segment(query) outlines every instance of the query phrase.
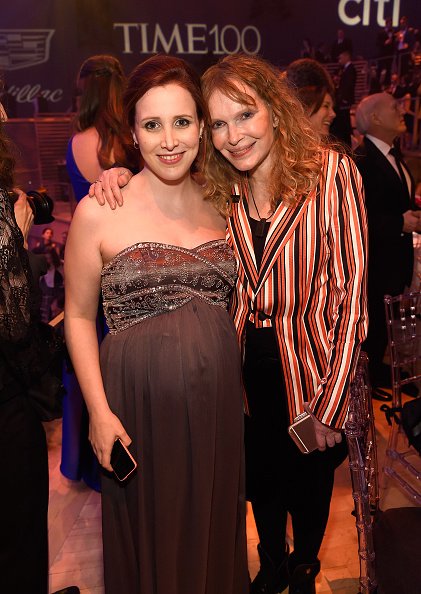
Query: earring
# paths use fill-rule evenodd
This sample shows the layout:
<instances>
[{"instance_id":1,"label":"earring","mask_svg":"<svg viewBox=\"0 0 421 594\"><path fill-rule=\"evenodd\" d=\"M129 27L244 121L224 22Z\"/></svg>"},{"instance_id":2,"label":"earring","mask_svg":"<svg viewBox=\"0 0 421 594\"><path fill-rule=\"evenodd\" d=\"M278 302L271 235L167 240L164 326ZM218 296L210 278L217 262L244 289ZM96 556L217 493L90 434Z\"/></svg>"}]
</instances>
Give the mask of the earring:
<instances>
[{"instance_id":1,"label":"earring","mask_svg":"<svg viewBox=\"0 0 421 594\"><path fill-rule=\"evenodd\" d=\"M200 134L199 137L199 143L201 143L203 138L203 134Z\"/></svg>"},{"instance_id":2,"label":"earring","mask_svg":"<svg viewBox=\"0 0 421 594\"><path fill-rule=\"evenodd\" d=\"M133 145L136 150L140 149L139 148L139 146L136 140L133 140Z\"/></svg>"}]
</instances>

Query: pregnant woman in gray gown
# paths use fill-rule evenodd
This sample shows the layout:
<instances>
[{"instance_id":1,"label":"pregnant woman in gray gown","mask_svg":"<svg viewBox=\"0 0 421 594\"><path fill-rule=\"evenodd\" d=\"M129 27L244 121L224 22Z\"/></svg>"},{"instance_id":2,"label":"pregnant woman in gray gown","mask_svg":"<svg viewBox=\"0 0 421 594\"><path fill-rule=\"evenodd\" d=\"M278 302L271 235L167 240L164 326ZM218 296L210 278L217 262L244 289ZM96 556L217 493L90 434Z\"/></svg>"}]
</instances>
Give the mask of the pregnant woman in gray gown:
<instances>
[{"instance_id":1,"label":"pregnant woman in gray gown","mask_svg":"<svg viewBox=\"0 0 421 594\"><path fill-rule=\"evenodd\" d=\"M235 330L226 308L236 276L235 260L225 241L224 205L203 200L202 189L190 172L195 167L206 113L197 77L184 61L168 56L155 56L134 69L125 96L125 108L135 143L139 146L145 166L124 189L126 209L104 209L86 196L77 207L66 248L66 338L90 416L90 440L103 468L111 472L110 453L115 439L120 438L138 462L138 469L125 481L119 484L110 472L104 472L102 484L105 594L244 594L248 592L243 474L242 396L240 378L240 359ZM110 332L98 350L95 331L96 305L100 288Z\"/></svg>"}]
</instances>

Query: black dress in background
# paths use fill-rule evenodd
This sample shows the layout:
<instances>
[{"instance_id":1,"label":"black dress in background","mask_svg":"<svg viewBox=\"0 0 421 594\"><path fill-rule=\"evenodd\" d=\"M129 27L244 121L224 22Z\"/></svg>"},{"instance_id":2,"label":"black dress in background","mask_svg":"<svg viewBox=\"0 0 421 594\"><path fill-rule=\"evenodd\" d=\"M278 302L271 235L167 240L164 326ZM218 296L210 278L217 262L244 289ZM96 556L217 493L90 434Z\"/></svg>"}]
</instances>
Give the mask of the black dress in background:
<instances>
[{"instance_id":1,"label":"black dress in background","mask_svg":"<svg viewBox=\"0 0 421 594\"><path fill-rule=\"evenodd\" d=\"M0 425L0 466L1 470L0 511L0 592L6 594L48 594L48 539L47 522L48 500L48 460L45 433L41 422L32 408L26 391L45 364L37 342L36 303L27 253L23 246L23 237L16 223L6 190L0 189Z\"/></svg>"}]
</instances>

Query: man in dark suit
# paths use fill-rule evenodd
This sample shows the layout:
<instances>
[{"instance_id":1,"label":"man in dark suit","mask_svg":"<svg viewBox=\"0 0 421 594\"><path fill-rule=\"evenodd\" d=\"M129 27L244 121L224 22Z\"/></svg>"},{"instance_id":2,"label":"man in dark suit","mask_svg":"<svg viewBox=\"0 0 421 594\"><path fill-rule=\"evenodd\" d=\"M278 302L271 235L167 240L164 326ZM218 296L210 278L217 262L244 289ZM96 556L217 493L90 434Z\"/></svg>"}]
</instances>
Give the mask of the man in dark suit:
<instances>
[{"instance_id":1,"label":"man in dark suit","mask_svg":"<svg viewBox=\"0 0 421 594\"><path fill-rule=\"evenodd\" d=\"M333 43L331 47L331 58L332 62L336 62L338 60L339 56L342 52L347 51L352 54L353 45L352 40L346 37L344 32L342 29L338 29L337 34L337 38Z\"/></svg>"},{"instance_id":2,"label":"man in dark suit","mask_svg":"<svg viewBox=\"0 0 421 594\"><path fill-rule=\"evenodd\" d=\"M356 126L360 133L364 135L363 142L355 151L356 162L363 179L368 217L369 239L368 282L368 299L369 327L367 339L362 347L368 354L370 361L370 370L373 387L390 386L391 378L389 367L382 362L387 344L387 332L383 299L385 293L394 296L401 293L411 284L414 257L412 232L421 232L420 211L416 210L414 199L415 193L415 185L410 171L393 145L397 137L405 132L406 128L401 107L394 97L387 93L378 93L367 97L359 104L356 113Z\"/></svg>"},{"instance_id":3,"label":"man in dark suit","mask_svg":"<svg viewBox=\"0 0 421 594\"><path fill-rule=\"evenodd\" d=\"M335 104L336 117L332 123L330 132L336 138L344 142L351 148L351 142L352 130L350 113L351 107L355 101L356 70L351 61L351 55L349 51L344 51L340 53L338 61L341 68L339 83L336 91Z\"/></svg>"}]
</instances>

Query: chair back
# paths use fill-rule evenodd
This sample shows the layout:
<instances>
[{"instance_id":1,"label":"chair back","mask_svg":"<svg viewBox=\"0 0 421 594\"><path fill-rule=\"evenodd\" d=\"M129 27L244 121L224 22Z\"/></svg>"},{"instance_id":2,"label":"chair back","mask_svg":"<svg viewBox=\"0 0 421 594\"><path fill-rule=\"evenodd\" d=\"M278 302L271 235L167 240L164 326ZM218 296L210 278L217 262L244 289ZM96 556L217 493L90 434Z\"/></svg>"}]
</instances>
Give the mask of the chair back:
<instances>
[{"instance_id":1,"label":"chair back","mask_svg":"<svg viewBox=\"0 0 421 594\"><path fill-rule=\"evenodd\" d=\"M355 375L351 388L348 419L345 425L345 432L349 453L349 465L351 473L352 490L358 537L358 549L360 564L360 594L370 594L376 591L377 585L375 570L375 555L373 537L373 516L378 511L379 497L377 463L377 454L373 413L368 368L368 358L365 353L361 353L358 361Z\"/></svg>"},{"instance_id":2,"label":"chair back","mask_svg":"<svg viewBox=\"0 0 421 594\"><path fill-rule=\"evenodd\" d=\"M406 437L403 433L401 424L402 402L402 391L405 385L417 383L421 381L421 291L405 293L394 297L385 294L384 298L388 336L388 348L390 359L392 382L392 407L383 404L382 408L385 412L391 426L383 469L383 477L391 477L396 483L400 490L406 494L416 504L421 505L421 463L419 453L412 447L408 446Z\"/></svg>"},{"instance_id":3,"label":"chair back","mask_svg":"<svg viewBox=\"0 0 421 594\"><path fill-rule=\"evenodd\" d=\"M421 307L421 292L411 292L392 297L386 294L384 298L388 336L388 345L392 374L392 385L393 395L397 399L392 405L401 406L401 389L405 384L412 383L421 379L421 365L416 364L421 362L421 325L420 321ZM408 372L403 378L402 371Z\"/></svg>"}]
</instances>

